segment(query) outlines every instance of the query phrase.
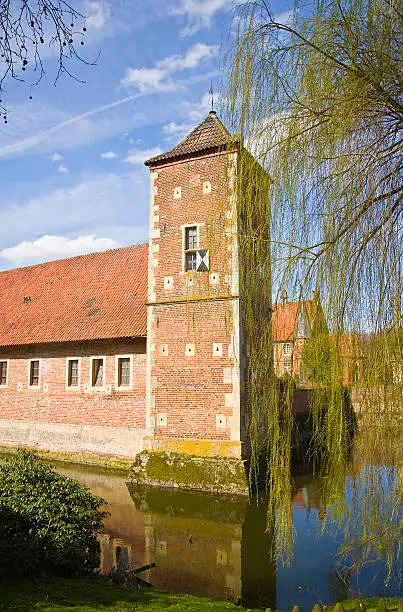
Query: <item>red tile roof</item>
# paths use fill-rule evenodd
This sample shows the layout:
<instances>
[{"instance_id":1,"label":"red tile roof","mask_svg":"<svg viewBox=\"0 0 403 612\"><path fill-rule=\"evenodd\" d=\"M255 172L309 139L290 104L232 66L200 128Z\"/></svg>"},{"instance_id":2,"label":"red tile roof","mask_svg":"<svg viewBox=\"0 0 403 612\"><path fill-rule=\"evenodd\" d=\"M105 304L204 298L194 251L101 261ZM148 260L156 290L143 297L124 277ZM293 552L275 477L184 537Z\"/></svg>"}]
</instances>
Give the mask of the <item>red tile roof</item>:
<instances>
[{"instance_id":1,"label":"red tile roof","mask_svg":"<svg viewBox=\"0 0 403 612\"><path fill-rule=\"evenodd\" d=\"M146 336L147 326L146 304L147 296L148 244L142 244L123 248L81 256L8 271L0 272L0 346L127 337Z\"/></svg>"},{"instance_id":2,"label":"red tile roof","mask_svg":"<svg viewBox=\"0 0 403 612\"><path fill-rule=\"evenodd\" d=\"M150 159L145 162L147 166L168 160L182 157L188 155L226 146L232 138L233 143L235 140L228 131L217 116L212 110L207 117L189 134L176 146L168 152L161 154Z\"/></svg>"},{"instance_id":3,"label":"red tile roof","mask_svg":"<svg viewBox=\"0 0 403 612\"><path fill-rule=\"evenodd\" d=\"M299 315L302 302L296 301L297 302L274 303L273 306L272 318L273 340L276 342L292 341L296 336ZM303 302L308 319L312 325L312 319L314 315L313 300L308 300Z\"/></svg>"}]
</instances>

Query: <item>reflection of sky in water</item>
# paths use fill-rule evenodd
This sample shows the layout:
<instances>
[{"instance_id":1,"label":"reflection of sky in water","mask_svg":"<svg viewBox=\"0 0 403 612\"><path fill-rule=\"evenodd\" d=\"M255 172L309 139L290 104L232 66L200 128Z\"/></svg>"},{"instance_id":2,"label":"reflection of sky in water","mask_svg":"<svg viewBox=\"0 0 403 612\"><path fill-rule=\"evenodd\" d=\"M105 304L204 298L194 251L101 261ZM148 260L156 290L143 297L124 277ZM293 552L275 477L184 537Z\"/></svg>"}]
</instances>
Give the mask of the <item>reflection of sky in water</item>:
<instances>
[{"instance_id":1,"label":"reflection of sky in water","mask_svg":"<svg viewBox=\"0 0 403 612\"><path fill-rule=\"evenodd\" d=\"M382 565L371 563L362 568L358 576L352 573L345 584L336 570L335 558L343 538L331 535L331 522L327 521L325 533L320 533L323 515L318 498L318 482L309 475L296 480L293 512L297 534L294 560L291 567L276 566L269 559L268 551L273 545L271 534L265 534L266 512L264 505L258 508L249 505L245 499L228 499L223 497L150 488L133 490L131 498L123 477L111 475L108 471L63 467L61 471L84 482L97 494L112 502L111 517L107 520L105 533L101 538L103 570L109 571L118 558L127 559L135 567L152 562L156 562L156 567L142 576L158 588L181 591L223 599L235 600L241 596L244 604L251 607L269 607L287 610L298 604L305 612L310 611L316 602L328 603L361 593L365 595L398 594L397 582L392 580L388 588L384 588ZM346 491L349 500L355 499L349 478ZM390 484L386 477L382 481L385 487Z\"/></svg>"}]
</instances>

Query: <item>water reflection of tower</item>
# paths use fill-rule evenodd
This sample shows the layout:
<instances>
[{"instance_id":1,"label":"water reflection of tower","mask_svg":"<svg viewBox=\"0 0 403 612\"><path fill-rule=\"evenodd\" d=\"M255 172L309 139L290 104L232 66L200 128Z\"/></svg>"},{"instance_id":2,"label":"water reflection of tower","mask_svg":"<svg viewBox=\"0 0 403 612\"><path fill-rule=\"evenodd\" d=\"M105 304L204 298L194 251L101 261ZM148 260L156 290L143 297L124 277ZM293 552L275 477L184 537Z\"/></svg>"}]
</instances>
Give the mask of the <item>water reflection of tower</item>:
<instances>
[{"instance_id":1,"label":"water reflection of tower","mask_svg":"<svg viewBox=\"0 0 403 612\"><path fill-rule=\"evenodd\" d=\"M257 504L253 501L249 504L242 527L242 543L241 556L242 578L242 602L244 606L255 608L268 608L276 609L276 572L275 549L275 534L267 529L267 499L262 496Z\"/></svg>"}]
</instances>

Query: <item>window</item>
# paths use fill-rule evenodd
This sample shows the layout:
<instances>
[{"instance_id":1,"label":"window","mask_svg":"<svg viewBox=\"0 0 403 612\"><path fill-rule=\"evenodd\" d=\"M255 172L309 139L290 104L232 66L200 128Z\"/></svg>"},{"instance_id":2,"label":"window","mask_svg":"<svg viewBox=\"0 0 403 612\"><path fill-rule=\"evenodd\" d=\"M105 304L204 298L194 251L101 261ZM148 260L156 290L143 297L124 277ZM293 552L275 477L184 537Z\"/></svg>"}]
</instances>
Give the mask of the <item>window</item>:
<instances>
[{"instance_id":1,"label":"window","mask_svg":"<svg viewBox=\"0 0 403 612\"><path fill-rule=\"evenodd\" d=\"M39 376L40 372L39 365L39 360L32 360L30 361L29 370L29 386L33 387L34 386L39 386Z\"/></svg>"},{"instance_id":2,"label":"window","mask_svg":"<svg viewBox=\"0 0 403 612\"><path fill-rule=\"evenodd\" d=\"M8 369L8 362L6 361L0 361L0 386L7 386L8 378L7 379Z\"/></svg>"},{"instance_id":3,"label":"window","mask_svg":"<svg viewBox=\"0 0 403 612\"><path fill-rule=\"evenodd\" d=\"M198 231L197 226L185 228L185 271L189 271L196 270L196 252L198 245Z\"/></svg>"},{"instance_id":4,"label":"window","mask_svg":"<svg viewBox=\"0 0 403 612\"><path fill-rule=\"evenodd\" d=\"M91 387L103 387L104 383L104 370L105 360L102 356L101 358L92 358L91 369Z\"/></svg>"},{"instance_id":5,"label":"window","mask_svg":"<svg viewBox=\"0 0 403 612\"><path fill-rule=\"evenodd\" d=\"M283 369L284 373L292 374L292 365L290 360L285 360L283 364Z\"/></svg>"},{"instance_id":6,"label":"window","mask_svg":"<svg viewBox=\"0 0 403 612\"><path fill-rule=\"evenodd\" d=\"M130 387L131 383L131 359L128 355L123 357L117 357L117 387Z\"/></svg>"},{"instance_id":7,"label":"window","mask_svg":"<svg viewBox=\"0 0 403 612\"><path fill-rule=\"evenodd\" d=\"M283 344L283 355L289 356L290 354L291 356L291 345L290 343L287 343Z\"/></svg>"},{"instance_id":8,"label":"window","mask_svg":"<svg viewBox=\"0 0 403 612\"><path fill-rule=\"evenodd\" d=\"M79 387L79 359L67 359L67 387Z\"/></svg>"}]
</instances>

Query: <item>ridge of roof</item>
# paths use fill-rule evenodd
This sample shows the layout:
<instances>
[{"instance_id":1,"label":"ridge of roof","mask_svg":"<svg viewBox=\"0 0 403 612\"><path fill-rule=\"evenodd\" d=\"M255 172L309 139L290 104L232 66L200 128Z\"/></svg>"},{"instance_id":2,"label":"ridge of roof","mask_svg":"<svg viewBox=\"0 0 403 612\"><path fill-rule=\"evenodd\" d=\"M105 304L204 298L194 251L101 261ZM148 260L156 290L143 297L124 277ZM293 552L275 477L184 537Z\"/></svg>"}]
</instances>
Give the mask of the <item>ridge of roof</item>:
<instances>
[{"instance_id":1,"label":"ridge of roof","mask_svg":"<svg viewBox=\"0 0 403 612\"><path fill-rule=\"evenodd\" d=\"M144 162L148 166L163 161L178 158L208 150L226 146L232 140L233 143L238 142L236 137L233 137L221 121L217 116L215 111L210 111L206 118L172 149L166 152L156 156Z\"/></svg>"}]
</instances>

